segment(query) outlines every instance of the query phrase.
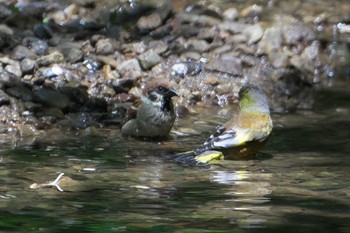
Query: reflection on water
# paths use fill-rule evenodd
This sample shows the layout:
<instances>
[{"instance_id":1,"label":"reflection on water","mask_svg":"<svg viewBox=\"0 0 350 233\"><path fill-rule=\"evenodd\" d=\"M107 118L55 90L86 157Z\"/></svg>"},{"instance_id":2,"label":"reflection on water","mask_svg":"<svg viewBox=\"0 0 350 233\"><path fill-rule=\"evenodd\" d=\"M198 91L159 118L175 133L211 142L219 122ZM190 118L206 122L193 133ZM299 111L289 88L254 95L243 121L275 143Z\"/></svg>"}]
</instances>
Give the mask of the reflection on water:
<instances>
[{"instance_id":1,"label":"reflection on water","mask_svg":"<svg viewBox=\"0 0 350 233\"><path fill-rule=\"evenodd\" d=\"M161 143L121 139L117 131L112 130L103 138L86 138L82 140L73 140L57 145L38 145L34 148L26 148L14 150L2 150L0 158L0 228L7 232L62 232L193 232L213 231L232 232L248 229L253 232L295 232L295 229L306 232L349 232L350 179L348 172L350 166L349 149L348 113L349 109L348 98L341 97L336 105L324 103L318 112L298 112L291 114L273 114L276 127L263 153L249 160L237 161L225 161L205 169L183 167L166 160L160 155L174 150L180 144L185 150L201 142L205 136L197 135L191 137L175 138ZM66 192L60 192L53 188L33 190L29 188L32 183L43 183L55 179L60 172L64 172L69 181L64 180L60 185ZM344 95L344 91L321 92L315 97L321 99ZM219 117L218 121L225 121Z\"/></svg>"},{"instance_id":2,"label":"reflection on water","mask_svg":"<svg viewBox=\"0 0 350 233\"><path fill-rule=\"evenodd\" d=\"M181 151L190 149L202 142L209 132L215 128L214 122L224 122L224 118L208 112L202 114L200 121L196 125L203 133L185 137L176 136L162 143L120 138L118 129L106 130L104 136L95 138L84 137L80 138L73 137L61 143L46 143L9 150L3 148L0 153L0 230L6 232L173 232L240 232L248 230L254 232L350 232L350 179L349 175L350 161L350 134L349 130L350 93L346 86L324 91L318 91L315 96L315 110L302 110L291 113L273 113L275 128L268 143L262 153L248 160L224 161L204 169L179 166L161 156L174 151ZM30 189L32 183L43 183L54 180L61 172L66 173L59 186L65 191L61 192L53 188L39 189ZM177 127L191 125L195 120L191 119L179 121Z\"/></svg>"}]
</instances>

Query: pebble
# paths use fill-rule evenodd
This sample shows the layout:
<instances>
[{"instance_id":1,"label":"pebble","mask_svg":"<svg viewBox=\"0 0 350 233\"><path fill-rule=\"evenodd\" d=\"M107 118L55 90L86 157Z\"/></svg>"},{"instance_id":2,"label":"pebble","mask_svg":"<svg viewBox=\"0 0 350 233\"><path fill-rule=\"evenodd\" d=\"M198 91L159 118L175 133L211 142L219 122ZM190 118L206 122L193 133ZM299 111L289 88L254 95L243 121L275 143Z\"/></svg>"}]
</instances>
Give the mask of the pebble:
<instances>
[{"instance_id":1,"label":"pebble","mask_svg":"<svg viewBox=\"0 0 350 233\"><path fill-rule=\"evenodd\" d=\"M143 53L139 56L138 55L138 60L139 60L142 67L145 70L151 69L152 67L161 62L162 58L152 49L149 50Z\"/></svg>"},{"instance_id":2,"label":"pebble","mask_svg":"<svg viewBox=\"0 0 350 233\"><path fill-rule=\"evenodd\" d=\"M16 77L20 77L22 76L22 72L19 65L17 64L15 65L7 65L4 70L11 75L14 75Z\"/></svg>"},{"instance_id":3,"label":"pebble","mask_svg":"<svg viewBox=\"0 0 350 233\"><path fill-rule=\"evenodd\" d=\"M262 14L263 8L264 7L254 4L252 5L247 7L241 10L240 15L243 17L253 17L260 16Z\"/></svg>"},{"instance_id":4,"label":"pebble","mask_svg":"<svg viewBox=\"0 0 350 233\"><path fill-rule=\"evenodd\" d=\"M177 16L178 17L182 20L186 22L194 23L205 26L214 26L218 25L221 21L218 19L214 17L203 15L198 15L187 13L178 13Z\"/></svg>"},{"instance_id":5,"label":"pebble","mask_svg":"<svg viewBox=\"0 0 350 233\"><path fill-rule=\"evenodd\" d=\"M16 60L21 60L25 58L34 59L38 58L37 57L37 56L33 51L22 45L19 45L15 47L12 54L12 58Z\"/></svg>"},{"instance_id":6,"label":"pebble","mask_svg":"<svg viewBox=\"0 0 350 233\"><path fill-rule=\"evenodd\" d=\"M137 27L142 31L145 31L154 29L158 27L162 24L162 20L159 14L155 13L152 14L147 16L140 17L140 18L137 23Z\"/></svg>"},{"instance_id":7,"label":"pebble","mask_svg":"<svg viewBox=\"0 0 350 233\"><path fill-rule=\"evenodd\" d=\"M237 9L235 8L229 8L227 9L223 12L223 16L225 20L234 21L238 19L239 15L239 13Z\"/></svg>"},{"instance_id":8,"label":"pebble","mask_svg":"<svg viewBox=\"0 0 350 233\"><path fill-rule=\"evenodd\" d=\"M32 91L28 88L22 85L17 85L13 87L11 87L6 89L6 93L11 96L22 100L27 102L28 101L32 101L34 96Z\"/></svg>"},{"instance_id":9,"label":"pebble","mask_svg":"<svg viewBox=\"0 0 350 233\"><path fill-rule=\"evenodd\" d=\"M274 53L281 48L283 40L282 37L281 27L272 27L266 29L258 45L259 51L259 53L265 53L269 55L272 53Z\"/></svg>"},{"instance_id":10,"label":"pebble","mask_svg":"<svg viewBox=\"0 0 350 233\"><path fill-rule=\"evenodd\" d=\"M111 40L113 39L105 38L107 39L102 39L98 40L95 46L96 48L96 52L97 54L106 55L111 54L116 50L117 44L116 46L116 41Z\"/></svg>"},{"instance_id":11,"label":"pebble","mask_svg":"<svg viewBox=\"0 0 350 233\"><path fill-rule=\"evenodd\" d=\"M259 24L255 24L248 27L247 27L243 30L243 34L247 37L248 41L248 45L251 45L259 41L262 37L264 33L263 29L262 28Z\"/></svg>"},{"instance_id":12,"label":"pebble","mask_svg":"<svg viewBox=\"0 0 350 233\"><path fill-rule=\"evenodd\" d=\"M33 73L36 63L35 61L29 58L27 58L23 59L20 63L20 68L23 74L29 74Z\"/></svg>"},{"instance_id":13,"label":"pebble","mask_svg":"<svg viewBox=\"0 0 350 233\"><path fill-rule=\"evenodd\" d=\"M36 55L40 56L44 55L47 51L48 49L48 45L46 41L38 39L39 38L31 37L26 37L22 40L22 44L26 47L31 49L30 50L34 52Z\"/></svg>"},{"instance_id":14,"label":"pebble","mask_svg":"<svg viewBox=\"0 0 350 233\"><path fill-rule=\"evenodd\" d=\"M122 74L127 72L128 71L134 71L141 72L142 70L138 61L135 57L134 59L130 59L125 61L120 64L119 69L119 70Z\"/></svg>"},{"instance_id":15,"label":"pebble","mask_svg":"<svg viewBox=\"0 0 350 233\"><path fill-rule=\"evenodd\" d=\"M232 60L212 59L204 66L205 70L208 70L213 71L222 72L235 75L237 76L241 76L243 71L241 63L239 59Z\"/></svg>"},{"instance_id":16,"label":"pebble","mask_svg":"<svg viewBox=\"0 0 350 233\"><path fill-rule=\"evenodd\" d=\"M0 89L0 106L4 105L8 105L10 102L10 98L4 91Z\"/></svg>"},{"instance_id":17,"label":"pebble","mask_svg":"<svg viewBox=\"0 0 350 233\"><path fill-rule=\"evenodd\" d=\"M36 60L37 64L41 66L47 66L54 63L59 63L63 62L64 58L63 54L57 51L54 51L48 55L40 57L40 58Z\"/></svg>"},{"instance_id":18,"label":"pebble","mask_svg":"<svg viewBox=\"0 0 350 233\"><path fill-rule=\"evenodd\" d=\"M66 109L72 105L72 103L67 96L56 91L50 90L46 88L40 88L36 93L36 97L38 101L44 104L49 107L54 107L62 110L65 109Z\"/></svg>"}]
</instances>

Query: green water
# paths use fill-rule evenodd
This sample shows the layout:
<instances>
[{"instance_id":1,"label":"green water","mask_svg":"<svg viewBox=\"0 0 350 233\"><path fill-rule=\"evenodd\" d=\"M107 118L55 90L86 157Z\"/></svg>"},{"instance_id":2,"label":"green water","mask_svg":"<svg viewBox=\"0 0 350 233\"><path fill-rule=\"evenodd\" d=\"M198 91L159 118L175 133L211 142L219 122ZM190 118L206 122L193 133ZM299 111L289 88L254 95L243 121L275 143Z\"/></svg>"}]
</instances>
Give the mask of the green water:
<instances>
[{"instance_id":1,"label":"green water","mask_svg":"<svg viewBox=\"0 0 350 233\"><path fill-rule=\"evenodd\" d=\"M268 143L261 153L252 159L240 161L223 161L221 164L202 169L181 166L165 159L164 155L173 151L187 150L202 142L215 125L226 120L226 114L214 116L205 110L202 114L177 121L176 128L191 125L203 134L186 137L173 136L167 141L160 143L120 138L119 129L104 129L99 137L89 137L78 135L72 135L55 143L38 143L28 146L21 146L14 149L3 148L0 153L0 232L328 232L350 232L350 159L349 155L350 149L350 91L346 82L331 88L315 92L313 108L301 110L291 113L273 113L274 130ZM71 185L62 184L63 193L54 188L31 189L30 185L54 180L61 171L72 180Z\"/></svg>"}]
</instances>

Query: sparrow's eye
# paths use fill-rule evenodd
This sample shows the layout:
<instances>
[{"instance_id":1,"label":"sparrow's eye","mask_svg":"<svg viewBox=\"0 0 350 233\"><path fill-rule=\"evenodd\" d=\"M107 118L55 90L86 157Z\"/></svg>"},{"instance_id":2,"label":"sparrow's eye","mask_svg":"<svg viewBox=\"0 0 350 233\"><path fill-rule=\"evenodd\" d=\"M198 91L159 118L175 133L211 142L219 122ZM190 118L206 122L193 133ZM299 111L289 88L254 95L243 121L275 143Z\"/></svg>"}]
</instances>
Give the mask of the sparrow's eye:
<instances>
[{"instance_id":1,"label":"sparrow's eye","mask_svg":"<svg viewBox=\"0 0 350 233\"><path fill-rule=\"evenodd\" d=\"M159 90L157 91L161 93L164 92L166 90L163 86L159 86L157 89Z\"/></svg>"},{"instance_id":2,"label":"sparrow's eye","mask_svg":"<svg viewBox=\"0 0 350 233\"><path fill-rule=\"evenodd\" d=\"M153 93L152 93L148 96L149 100L150 100L154 102L155 101L158 99L157 95Z\"/></svg>"}]
</instances>

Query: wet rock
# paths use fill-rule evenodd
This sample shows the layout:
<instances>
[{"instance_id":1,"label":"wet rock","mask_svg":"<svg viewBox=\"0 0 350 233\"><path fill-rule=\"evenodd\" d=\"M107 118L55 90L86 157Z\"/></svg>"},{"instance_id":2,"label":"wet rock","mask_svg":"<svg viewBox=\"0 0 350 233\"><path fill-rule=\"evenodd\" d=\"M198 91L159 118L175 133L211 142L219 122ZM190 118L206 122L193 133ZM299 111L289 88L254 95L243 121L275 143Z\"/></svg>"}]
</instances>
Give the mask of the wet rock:
<instances>
[{"instance_id":1,"label":"wet rock","mask_svg":"<svg viewBox=\"0 0 350 233\"><path fill-rule=\"evenodd\" d=\"M68 71L60 66L56 64L55 63L52 67L46 68L42 70L42 76L45 77L50 78L61 75L67 72L68 74Z\"/></svg>"},{"instance_id":2,"label":"wet rock","mask_svg":"<svg viewBox=\"0 0 350 233\"><path fill-rule=\"evenodd\" d=\"M252 26L251 24L248 24L237 22L223 21L225 22L222 22L217 25L219 29L225 31L229 31L233 33L234 34L238 34L243 32L247 27Z\"/></svg>"},{"instance_id":3,"label":"wet rock","mask_svg":"<svg viewBox=\"0 0 350 233\"><path fill-rule=\"evenodd\" d=\"M9 87L17 85L21 82L21 78L16 76L10 75L6 72L0 72L0 88Z\"/></svg>"},{"instance_id":4,"label":"wet rock","mask_svg":"<svg viewBox=\"0 0 350 233\"><path fill-rule=\"evenodd\" d=\"M171 4L170 4L166 2L165 3L159 6L154 12L149 15L140 17L140 18L137 23L137 27L142 31L147 31L152 30L162 25L163 22L168 16L171 12Z\"/></svg>"},{"instance_id":5,"label":"wet rock","mask_svg":"<svg viewBox=\"0 0 350 233\"><path fill-rule=\"evenodd\" d=\"M117 45L116 41L115 41L111 39L107 38L105 39L101 39L97 41L96 46L96 52L97 54L106 55L111 54L117 49Z\"/></svg>"},{"instance_id":6,"label":"wet rock","mask_svg":"<svg viewBox=\"0 0 350 233\"><path fill-rule=\"evenodd\" d=\"M118 79L112 82L112 84L113 88L116 93L120 93L127 92L133 87L135 83L135 79Z\"/></svg>"},{"instance_id":7,"label":"wet rock","mask_svg":"<svg viewBox=\"0 0 350 233\"><path fill-rule=\"evenodd\" d=\"M83 61L83 64L88 68L90 73L94 73L98 70L101 69L102 65L101 62L92 58L88 58Z\"/></svg>"},{"instance_id":8,"label":"wet rock","mask_svg":"<svg viewBox=\"0 0 350 233\"><path fill-rule=\"evenodd\" d=\"M284 43L289 44L296 45L302 41L306 41L307 42L312 41L316 39L316 35L314 31L314 30L296 19L292 17L283 16L281 17L276 19L282 27L282 32L284 39Z\"/></svg>"},{"instance_id":9,"label":"wet rock","mask_svg":"<svg viewBox=\"0 0 350 233\"><path fill-rule=\"evenodd\" d=\"M31 112L35 112L41 108L43 106L41 105L40 104L28 101L27 101L23 103L25 104L24 105L25 109Z\"/></svg>"},{"instance_id":10,"label":"wet rock","mask_svg":"<svg viewBox=\"0 0 350 233\"><path fill-rule=\"evenodd\" d=\"M73 102L79 105L82 105L89 101L89 96L87 91L87 87L79 84L78 86L69 86L69 84L68 84L58 88L59 92L65 95Z\"/></svg>"},{"instance_id":11,"label":"wet rock","mask_svg":"<svg viewBox=\"0 0 350 233\"><path fill-rule=\"evenodd\" d=\"M1 106L0 107L0 121L3 123L8 123L19 122L21 118L18 112L17 112L10 107L5 105Z\"/></svg>"},{"instance_id":12,"label":"wet rock","mask_svg":"<svg viewBox=\"0 0 350 233\"><path fill-rule=\"evenodd\" d=\"M160 40L154 40L150 41L150 42L148 46L149 50L153 50L155 53L160 54L161 54L167 51L168 50L168 46L164 41Z\"/></svg>"},{"instance_id":13,"label":"wet rock","mask_svg":"<svg viewBox=\"0 0 350 233\"><path fill-rule=\"evenodd\" d=\"M186 76L188 74L192 76L198 74L202 69L202 65L203 64L190 61L189 62L185 62L179 63L174 64L171 68L170 74L173 76L177 76L182 78Z\"/></svg>"},{"instance_id":14,"label":"wet rock","mask_svg":"<svg viewBox=\"0 0 350 233\"><path fill-rule=\"evenodd\" d=\"M35 61L29 58L27 58L23 59L20 63L20 68L23 74L29 74L33 73L36 63Z\"/></svg>"},{"instance_id":15,"label":"wet rock","mask_svg":"<svg viewBox=\"0 0 350 233\"><path fill-rule=\"evenodd\" d=\"M63 54L64 56L66 61L70 63L76 63L82 61L84 57L84 54L82 50L77 48L71 48L64 51L63 50Z\"/></svg>"},{"instance_id":16,"label":"wet rock","mask_svg":"<svg viewBox=\"0 0 350 233\"><path fill-rule=\"evenodd\" d=\"M37 57L37 56L33 51L22 45L19 45L15 47L12 55L13 59L17 60L21 60L25 58L36 59Z\"/></svg>"},{"instance_id":17,"label":"wet rock","mask_svg":"<svg viewBox=\"0 0 350 233\"><path fill-rule=\"evenodd\" d=\"M319 56L320 50L320 42L318 41L313 41L311 45L306 47L301 55L301 57L305 59L310 61L315 59Z\"/></svg>"},{"instance_id":18,"label":"wet rock","mask_svg":"<svg viewBox=\"0 0 350 233\"><path fill-rule=\"evenodd\" d=\"M102 73L106 80L113 80L118 79L120 78L120 74L115 70L112 70L110 65L104 65L102 69Z\"/></svg>"},{"instance_id":19,"label":"wet rock","mask_svg":"<svg viewBox=\"0 0 350 233\"><path fill-rule=\"evenodd\" d=\"M231 60L216 59L212 59L204 66L205 70L213 71L222 72L239 76L243 75L242 74L242 67L241 62L239 59Z\"/></svg>"},{"instance_id":20,"label":"wet rock","mask_svg":"<svg viewBox=\"0 0 350 233\"><path fill-rule=\"evenodd\" d=\"M40 133L41 132L37 130L36 127L30 124L18 124L17 127L19 134L21 138L28 137L33 137L35 135L39 135Z\"/></svg>"},{"instance_id":21,"label":"wet rock","mask_svg":"<svg viewBox=\"0 0 350 233\"><path fill-rule=\"evenodd\" d=\"M25 111L25 107L22 101L18 99L14 98L10 98L10 103L11 109L19 114L21 114Z\"/></svg>"},{"instance_id":22,"label":"wet rock","mask_svg":"<svg viewBox=\"0 0 350 233\"><path fill-rule=\"evenodd\" d=\"M7 65L4 70L11 75L12 75L16 77L21 77L22 75L22 74L19 64L15 64L17 65Z\"/></svg>"},{"instance_id":23,"label":"wet rock","mask_svg":"<svg viewBox=\"0 0 350 233\"><path fill-rule=\"evenodd\" d=\"M263 8L260 6L255 4L250 6L249 6L241 10L240 15L243 17L258 17L262 14Z\"/></svg>"},{"instance_id":24,"label":"wet rock","mask_svg":"<svg viewBox=\"0 0 350 233\"><path fill-rule=\"evenodd\" d=\"M120 64L117 60L110 56L105 56L100 55L96 56L96 59L100 62L109 66L111 66L115 68L118 68ZM123 60L125 59L121 59L119 60Z\"/></svg>"},{"instance_id":25,"label":"wet rock","mask_svg":"<svg viewBox=\"0 0 350 233\"><path fill-rule=\"evenodd\" d=\"M39 23L34 25L33 31L36 36L41 39L48 39L52 38L53 34L51 30L48 25L42 24L43 23Z\"/></svg>"},{"instance_id":26,"label":"wet rock","mask_svg":"<svg viewBox=\"0 0 350 233\"><path fill-rule=\"evenodd\" d=\"M47 42L34 37L27 37L23 39L22 44L26 47L33 51L36 55L41 56L45 54L48 49L48 45Z\"/></svg>"},{"instance_id":27,"label":"wet rock","mask_svg":"<svg viewBox=\"0 0 350 233\"><path fill-rule=\"evenodd\" d=\"M124 61L120 65L119 70L121 74L124 74L129 71L139 72L143 71L142 70L138 61L136 58L135 58Z\"/></svg>"},{"instance_id":28,"label":"wet rock","mask_svg":"<svg viewBox=\"0 0 350 233\"><path fill-rule=\"evenodd\" d=\"M290 65L290 61L289 54L285 52L279 50L277 51L269 54L269 59L271 62L273 66L280 68L286 68Z\"/></svg>"},{"instance_id":29,"label":"wet rock","mask_svg":"<svg viewBox=\"0 0 350 233\"><path fill-rule=\"evenodd\" d=\"M47 116L51 116L55 118L53 119L64 119L65 116L61 109L54 107L51 107L43 109L43 114Z\"/></svg>"},{"instance_id":30,"label":"wet rock","mask_svg":"<svg viewBox=\"0 0 350 233\"><path fill-rule=\"evenodd\" d=\"M32 91L28 88L22 85L17 85L13 87L11 87L6 89L6 93L11 96L16 98L21 99L24 101L32 101L34 96Z\"/></svg>"},{"instance_id":31,"label":"wet rock","mask_svg":"<svg viewBox=\"0 0 350 233\"><path fill-rule=\"evenodd\" d=\"M159 14L157 13L153 13L153 14L146 16L141 17L138 21L137 23L137 27L142 31L146 31L154 29L162 25L162 20Z\"/></svg>"},{"instance_id":32,"label":"wet rock","mask_svg":"<svg viewBox=\"0 0 350 233\"><path fill-rule=\"evenodd\" d=\"M235 8L230 8L226 9L223 13L224 20L225 19L230 21L234 21L238 18L239 14L238 10Z\"/></svg>"},{"instance_id":33,"label":"wet rock","mask_svg":"<svg viewBox=\"0 0 350 233\"><path fill-rule=\"evenodd\" d=\"M243 34L247 37L248 41L248 45L251 45L259 41L263 35L263 30L259 24L255 24L248 27L243 30Z\"/></svg>"},{"instance_id":34,"label":"wet rock","mask_svg":"<svg viewBox=\"0 0 350 233\"><path fill-rule=\"evenodd\" d=\"M63 110L69 108L72 104L72 103L67 96L56 91L50 90L46 88L41 88L35 93L36 95L37 101L42 103L45 105L50 107L54 107Z\"/></svg>"},{"instance_id":35,"label":"wet rock","mask_svg":"<svg viewBox=\"0 0 350 233\"><path fill-rule=\"evenodd\" d=\"M143 69L146 70L150 69L157 64L161 62L162 58L152 49L151 49L147 51L146 52L141 54L138 58Z\"/></svg>"},{"instance_id":36,"label":"wet rock","mask_svg":"<svg viewBox=\"0 0 350 233\"><path fill-rule=\"evenodd\" d=\"M190 50L201 52L204 52L208 50L209 46L208 42L204 41L206 40L189 39L186 44L185 47Z\"/></svg>"},{"instance_id":37,"label":"wet rock","mask_svg":"<svg viewBox=\"0 0 350 233\"><path fill-rule=\"evenodd\" d=\"M177 16L178 17L182 20L186 22L194 23L205 26L214 26L220 23L220 20L214 17L203 15L197 15L189 13L178 13Z\"/></svg>"},{"instance_id":38,"label":"wet rock","mask_svg":"<svg viewBox=\"0 0 350 233\"><path fill-rule=\"evenodd\" d=\"M45 66L56 63L60 63L63 62L64 58L64 57L61 53L57 51L54 51L48 55L44 56L40 58L36 61L38 65L43 66Z\"/></svg>"},{"instance_id":39,"label":"wet rock","mask_svg":"<svg viewBox=\"0 0 350 233\"><path fill-rule=\"evenodd\" d=\"M258 45L258 53L264 53L269 55L272 53L274 53L281 48L283 40L282 37L281 27L273 27L271 28L267 28L264 33Z\"/></svg>"},{"instance_id":40,"label":"wet rock","mask_svg":"<svg viewBox=\"0 0 350 233\"><path fill-rule=\"evenodd\" d=\"M0 106L4 105L8 105L10 102L10 97L2 90L0 90Z\"/></svg>"}]
</instances>

